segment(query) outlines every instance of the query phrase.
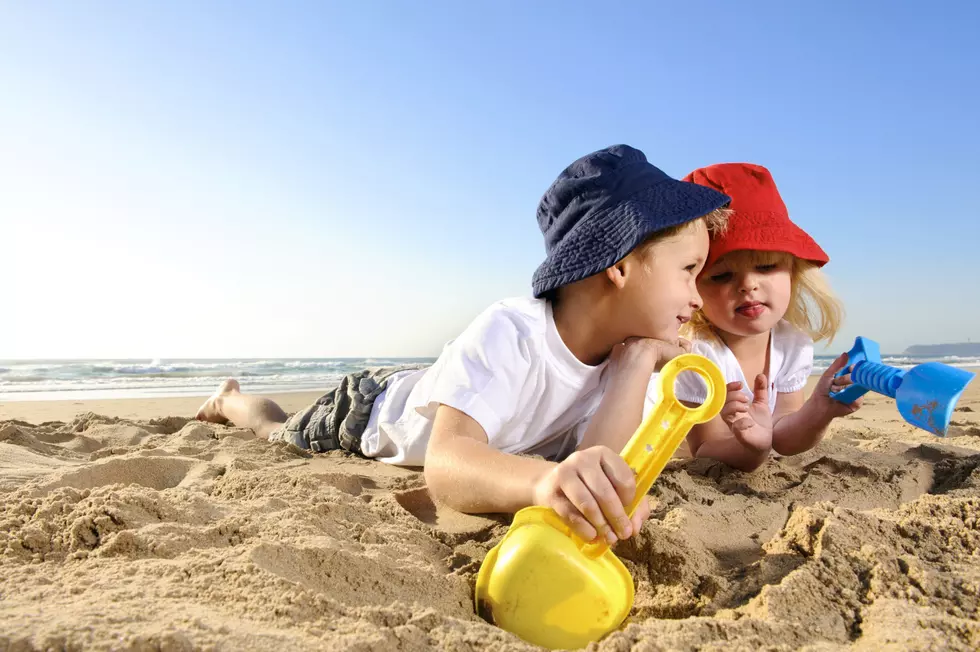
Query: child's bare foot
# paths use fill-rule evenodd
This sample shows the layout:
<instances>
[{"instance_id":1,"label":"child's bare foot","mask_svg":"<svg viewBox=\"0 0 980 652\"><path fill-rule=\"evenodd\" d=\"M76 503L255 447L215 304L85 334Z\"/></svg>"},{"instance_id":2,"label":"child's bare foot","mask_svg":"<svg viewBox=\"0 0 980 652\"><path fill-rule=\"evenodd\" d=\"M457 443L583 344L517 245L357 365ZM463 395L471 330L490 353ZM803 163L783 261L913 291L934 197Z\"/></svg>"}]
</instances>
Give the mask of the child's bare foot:
<instances>
[{"instance_id":1,"label":"child's bare foot","mask_svg":"<svg viewBox=\"0 0 980 652\"><path fill-rule=\"evenodd\" d=\"M199 409L195 418L203 421L220 424L226 424L230 421L223 416L220 407L221 398L229 394L239 393L240 386L237 380L232 379L228 379L221 384L218 389Z\"/></svg>"}]
</instances>

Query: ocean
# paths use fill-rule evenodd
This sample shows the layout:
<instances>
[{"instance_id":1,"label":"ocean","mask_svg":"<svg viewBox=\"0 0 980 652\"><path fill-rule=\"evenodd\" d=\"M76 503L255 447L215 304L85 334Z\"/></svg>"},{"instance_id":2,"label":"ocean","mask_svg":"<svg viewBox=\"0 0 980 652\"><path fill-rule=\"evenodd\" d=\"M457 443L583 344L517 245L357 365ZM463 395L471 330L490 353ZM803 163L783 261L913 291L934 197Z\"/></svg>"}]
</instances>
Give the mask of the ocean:
<instances>
[{"instance_id":1,"label":"ocean","mask_svg":"<svg viewBox=\"0 0 980 652\"><path fill-rule=\"evenodd\" d=\"M298 359L185 359L57 360L0 360L0 401L31 400L69 400L203 396L210 395L224 378L234 378L240 381L243 391L255 393L270 393L319 390L334 387L345 374L371 367L432 362L435 358L348 358Z\"/></svg>"},{"instance_id":2,"label":"ocean","mask_svg":"<svg viewBox=\"0 0 980 652\"><path fill-rule=\"evenodd\" d=\"M435 358L336 358L322 359L299 358L295 359L224 359L86 360L0 360L0 401L35 400L71 400L192 396L208 396L224 378L238 378L245 392L264 393L325 390L336 385L342 375L369 367L432 362ZM980 367L980 357L956 357L932 358L893 355L884 357L884 362L907 369L919 363L934 360L961 367ZM816 356L814 373L821 373L833 360L834 356Z\"/></svg>"}]
</instances>

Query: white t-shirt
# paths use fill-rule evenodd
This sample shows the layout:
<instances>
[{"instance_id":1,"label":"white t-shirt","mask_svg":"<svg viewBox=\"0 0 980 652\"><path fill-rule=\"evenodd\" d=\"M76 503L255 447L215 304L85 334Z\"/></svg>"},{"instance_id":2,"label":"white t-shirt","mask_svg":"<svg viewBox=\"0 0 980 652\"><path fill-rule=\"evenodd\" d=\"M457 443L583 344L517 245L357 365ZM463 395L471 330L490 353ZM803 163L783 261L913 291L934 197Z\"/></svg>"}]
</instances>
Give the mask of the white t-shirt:
<instances>
[{"instance_id":1,"label":"white t-shirt","mask_svg":"<svg viewBox=\"0 0 980 652\"><path fill-rule=\"evenodd\" d=\"M768 375L770 384L768 395L770 413L774 412L778 394L798 391L804 387L813 370L813 343L809 336L784 320L778 323L770 332ZM692 341L692 352L702 355L716 363L724 375L726 383L737 381L742 382L742 390L751 399L755 382L748 383L734 354L720 339L712 338ZM706 395L706 387L700 376L690 373L679 375L674 390L678 399L694 403L704 402ZM656 373L648 386L645 413L649 411L659 396Z\"/></svg>"},{"instance_id":2,"label":"white t-shirt","mask_svg":"<svg viewBox=\"0 0 980 652\"><path fill-rule=\"evenodd\" d=\"M495 303L476 318L459 337L447 344L434 366L422 370L403 372L393 376L386 391L378 397L360 444L364 454L395 465L422 466L436 410L441 403L462 411L482 426L492 447L507 453L531 453L555 460L562 460L576 449L603 395L605 363L593 367L580 362L563 342L555 326L550 303L544 299L518 298Z\"/></svg>"}]
</instances>

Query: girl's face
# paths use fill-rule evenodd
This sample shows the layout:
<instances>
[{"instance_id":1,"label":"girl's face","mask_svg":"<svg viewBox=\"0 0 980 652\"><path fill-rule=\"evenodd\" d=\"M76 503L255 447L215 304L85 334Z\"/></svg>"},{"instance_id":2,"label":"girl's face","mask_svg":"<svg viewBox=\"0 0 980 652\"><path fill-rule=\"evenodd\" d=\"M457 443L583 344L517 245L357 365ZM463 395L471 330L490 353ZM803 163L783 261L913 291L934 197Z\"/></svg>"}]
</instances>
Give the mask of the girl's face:
<instances>
[{"instance_id":1,"label":"girl's face","mask_svg":"<svg viewBox=\"0 0 980 652\"><path fill-rule=\"evenodd\" d=\"M793 257L787 253L749 250L730 252L704 270L698 279L697 286L704 303L702 309L703 314L714 327L730 334L745 337L769 332L783 317L788 309L792 290Z\"/></svg>"}]
</instances>

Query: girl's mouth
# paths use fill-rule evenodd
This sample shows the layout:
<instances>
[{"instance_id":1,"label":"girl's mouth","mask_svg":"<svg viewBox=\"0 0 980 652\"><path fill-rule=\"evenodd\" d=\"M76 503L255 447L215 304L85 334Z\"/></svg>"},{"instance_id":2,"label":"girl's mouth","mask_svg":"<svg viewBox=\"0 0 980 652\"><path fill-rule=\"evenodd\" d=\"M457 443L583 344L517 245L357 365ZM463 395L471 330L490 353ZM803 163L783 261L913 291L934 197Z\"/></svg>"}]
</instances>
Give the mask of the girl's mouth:
<instances>
[{"instance_id":1,"label":"girl's mouth","mask_svg":"<svg viewBox=\"0 0 980 652\"><path fill-rule=\"evenodd\" d=\"M767 308L763 302L751 301L750 302L746 302L738 306L735 311L738 314L749 319L755 319L762 315Z\"/></svg>"}]
</instances>

